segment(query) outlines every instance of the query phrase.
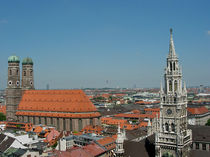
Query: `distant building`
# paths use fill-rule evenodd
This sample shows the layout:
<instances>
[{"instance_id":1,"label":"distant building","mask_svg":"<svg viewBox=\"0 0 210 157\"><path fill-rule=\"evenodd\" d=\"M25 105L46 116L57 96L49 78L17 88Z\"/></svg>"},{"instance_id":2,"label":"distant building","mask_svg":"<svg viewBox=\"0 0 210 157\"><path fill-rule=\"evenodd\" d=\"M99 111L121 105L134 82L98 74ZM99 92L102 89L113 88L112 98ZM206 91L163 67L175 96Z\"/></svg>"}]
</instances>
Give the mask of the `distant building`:
<instances>
[{"instance_id":1,"label":"distant building","mask_svg":"<svg viewBox=\"0 0 210 157\"><path fill-rule=\"evenodd\" d=\"M206 107L204 106L200 106L202 107L188 107L188 124L193 125L204 125L206 124L208 119L210 119L210 113Z\"/></svg>"}]
</instances>

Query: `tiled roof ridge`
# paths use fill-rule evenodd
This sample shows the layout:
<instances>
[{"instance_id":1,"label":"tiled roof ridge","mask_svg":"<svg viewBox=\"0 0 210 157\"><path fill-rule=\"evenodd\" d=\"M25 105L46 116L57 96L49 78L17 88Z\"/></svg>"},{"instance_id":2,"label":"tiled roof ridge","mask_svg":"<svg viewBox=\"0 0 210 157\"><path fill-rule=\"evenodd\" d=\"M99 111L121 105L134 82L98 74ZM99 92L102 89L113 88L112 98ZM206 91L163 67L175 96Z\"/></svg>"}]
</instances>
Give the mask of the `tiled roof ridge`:
<instances>
[{"instance_id":1,"label":"tiled roof ridge","mask_svg":"<svg viewBox=\"0 0 210 157\"><path fill-rule=\"evenodd\" d=\"M52 111L63 112L74 112L72 113L79 112L96 112L97 110L96 108L86 95L83 90L79 90L74 89L76 90L31 90L25 91L23 95L20 103L18 107L19 112L20 111L49 111L54 112Z\"/></svg>"},{"instance_id":2,"label":"tiled roof ridge","mask_svg":"<svg viewBox=\"0 0 210 157\"><path fill-rule=\"evenodd\" d=\"M209 112L207 108L204 106L199 106L201 107L196 107L188 108L188 112L190 112L192 114L204 114Z\"/></svg>"}]
</instances>

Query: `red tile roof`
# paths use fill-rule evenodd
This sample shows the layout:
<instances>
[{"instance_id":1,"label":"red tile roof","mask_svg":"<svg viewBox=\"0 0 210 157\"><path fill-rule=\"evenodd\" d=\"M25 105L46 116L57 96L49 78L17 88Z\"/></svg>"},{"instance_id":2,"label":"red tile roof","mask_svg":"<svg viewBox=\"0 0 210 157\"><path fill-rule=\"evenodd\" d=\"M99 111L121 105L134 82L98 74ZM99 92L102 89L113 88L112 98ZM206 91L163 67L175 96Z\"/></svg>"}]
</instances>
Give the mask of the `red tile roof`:
<instances>
[{"instance_id":1,"label":"red tile roof","mask_svg":"<svg viewBox=\"0 0 210 157\"><path fill-rule=\"evenodd\" d=\"M119 113L121 114L116 114L115 117L120 117L133 118L155 118L156 116L152 114L133 114Z\"/></svg>"},{"instance_id":2,"label":"red tile roof","mask_svg":"<svg viewBox=\"0 0 210 157\"><path fill-rule=\"evenodd\" d=\"M116 147L115 140L114 138L110 137L107 137L97 140L97 143L103 147L104 147L108 150L111 150L115 148Z\"/></svg>"},{"instance_id":3,"label":"red tile roof","mask_svg":"<svg viewBox=\"0 0 210 157\"><path fill-rule=\"evenodd\" d=\"M57 138L60 134L57 130L53 129L52 129L50 133L47 135L46 140L46 141L50 142L52 140Z\"/></svg>"},{"instance_id":4,"label":"red tile roof","mask_svg":"<svg viewBox=\"0 0 210 157\"><path fill-rule=\"evenodd\" d=\"M188 108L190 107L187 108L188 112L190 112L192 114L203 114L208 113L208 109L204 106L200 107L194 108Z\"/></svg>"},{"instance_id":5,"label":"red tile roof","mask_svg":"<svg viewBox=\"0 0 210 157\"><path fill-rule=\"evenodd\" d=\"M89 133L102 134L103 128L100 126L86 125L88 126L86 126L79 132L84 133Z\"/></svg>"},{"instance_id":6,"label":"red tile roof","mask_svg":"<svg viewBox=\"0 0 210 157\"><path fill-rule=\"evenodd\" d=\"M69 157L94 157L92 155L87 152L82 148L78 147L73 147L75 148L71 148L69 152L69 154L70 152Z\"/></svg>"},{"instance_id":7,"label":"red tile roof","mask_svg":"<svg viewBox=\"0 0 210 157\"><path fill-rule=\"evenodd\" d=\"M96 144L95 143L91 143L91 144L84 146L83 149L90 154L95 157L95 156L99 156L101 154L105 152L105 150L103 148Z\"/></svg>"},{"instance_id":8,"label":"red tile roof","mask_svg":"<svg viewBox=\"0 0 210 157\"><path fill-rule=\"evenodd\" d=\"M18 111L15 115L21 115L42 116L63 117L72 117L76 118L91 117L97 117L101 115L98 113L96 108L82 90L26 90L23 95L20 103L18 107ZM82 114L78 114L79 111ZM58 112L62 112L63 113L58 113ZM87 113L87 112L91 112L92 113Z\"/></svg>"},{"instance_id":9,"label":"red tile roof","mask_svg":"<svg viewBox=\"0 0 210 157\"><path fill-rule=\"evenodd\" d=\"M160 108L146 108L143 110L147 111L156 112L160 112Z\"/></svg>"},{"instance_id":10,"label":"red tile roof","mask_svg":"<svg viewBox=\"0 0 210 157\"><path fill-rule=\"evenodd\" d=\"M0 112L1 112L6 115L6 105L0 105Z\"/></svg>"}]
</instances>

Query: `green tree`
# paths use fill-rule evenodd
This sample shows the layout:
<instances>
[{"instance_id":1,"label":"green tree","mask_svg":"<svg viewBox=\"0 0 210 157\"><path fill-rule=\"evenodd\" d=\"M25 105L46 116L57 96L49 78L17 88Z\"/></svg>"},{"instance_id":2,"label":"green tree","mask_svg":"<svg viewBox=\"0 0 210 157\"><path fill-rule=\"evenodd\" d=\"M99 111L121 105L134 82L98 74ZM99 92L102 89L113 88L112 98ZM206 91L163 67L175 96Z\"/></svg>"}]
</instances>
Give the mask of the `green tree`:
<instances>
[{"instance_id":1,"label":"green tree","mask_svg":"<svg viewBox=\"0 0 210 157\"><path fill-rule=\"evenodd\" d=\"M210 119L208 119L206 124L204 125L209 126L210 126Z\"/></svg>"},{"instance_id":2,"label":"green tree","mask_svg":"<svg viewBox=\"0 0 210 157\"><path fill-rule=\"evenodd\" d=\"M58 143L56 142L55 144L50 147L53 149L55 149L56 148Z\"/></svg>"},{"instance_id":3,"label":"green tree","mask_svg":"<svg viewBox=\"0 0 210 157\"><path fill-rule=\"evenodd\" d=\"M2 121L6 120L6 116L2 113L0 111L0 121Z\"/></svg>"}]
</instances>

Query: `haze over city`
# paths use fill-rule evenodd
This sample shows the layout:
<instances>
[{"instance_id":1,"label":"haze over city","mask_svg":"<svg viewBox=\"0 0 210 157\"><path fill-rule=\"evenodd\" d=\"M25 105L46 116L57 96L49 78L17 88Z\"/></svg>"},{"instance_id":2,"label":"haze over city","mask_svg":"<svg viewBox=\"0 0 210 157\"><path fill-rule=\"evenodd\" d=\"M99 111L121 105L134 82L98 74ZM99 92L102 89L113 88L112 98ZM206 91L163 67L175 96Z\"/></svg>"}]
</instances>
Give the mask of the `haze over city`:
<instances>
[{"instance_id":1,"label":"haze over city","mask_svg":"<svg viewBox=\"0 0 210 157\"><path fill-rule=\"evenodd\" d=\"M61 88L114 87L127 87L131 88L135 85L140 88L149 87L159 87L164 73L165 59L168 54L169 38L169 29L173 27L175 45L176 51L179 56L184 75L184 79L188 86L209 85L210 75L209 70L210 64L209 60L210 56L210 23L208 16L210 12L209 8L210 2L207 0L200 2L195 0L187 1L175 1L163 0L141 1L137 0L131 1L114 0L99 1L95 0L81 1L71 1L66 0L56 1L48 0L28 1L25 0L21 1L0 1L0 64L1 68L0 75L0 89L5 89L7 80L7 60L10 55L17 55L22 59L26 57L32 57L34 64L34 69L35 85L37 89L44 89L49 82L50 88Z\"/></svg>"}]
</instances>

